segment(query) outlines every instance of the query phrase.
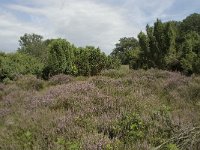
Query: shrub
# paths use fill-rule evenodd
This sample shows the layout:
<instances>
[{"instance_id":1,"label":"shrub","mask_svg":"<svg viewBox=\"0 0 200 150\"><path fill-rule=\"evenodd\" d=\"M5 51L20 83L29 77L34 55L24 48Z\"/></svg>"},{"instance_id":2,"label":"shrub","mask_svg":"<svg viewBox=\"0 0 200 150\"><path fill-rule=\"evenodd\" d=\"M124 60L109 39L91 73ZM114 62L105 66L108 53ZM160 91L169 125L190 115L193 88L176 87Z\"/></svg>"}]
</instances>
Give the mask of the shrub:
<instances>
[{"instance_id":1,"label":"shrub","mask_svg":"<svg viewBox=\"0 0 200 150\"><path fill-rule=\"evenodd\" d=\"M134 113L132 114L127 114L123 115L121 119L120 119L116 125L113 125L113 127L109 129L108 133L109 133L110 138L118 138L126 145L130 145L135 143L140 140L144 138L145 134L147 131L146 125L144 123L138 114Z\"/></svg>"},{"instance_id":2,"label":"shrub","mask_svg":"<svg viewBox=\"0 0 200 150\"><path fill-rule=\"evenodd\" d=\"M26 75L28 76L23 76L16 81L16 84L21 88L24 90L36 90L38 91L44 88L45 86L45 82L43 80L39 79L38 80L35 76L31 75Z\"/></svg>"},{"instance_id":3,"label":"shrub","mask_svg":"<svg viewBox=\"0 0 200 150\"><path fill-rule=\"evenodd\" d=\"M108 56L107 59L106 69L119 69L121 65L121 63L120 59L119 59L115 57Z\"/></svg>"},{"instance_id":4,"label":"shrub","mask_svg":"<svg viewBox=\"0 0 200 150\"><path fill-rule=\"evenodd\" d=\"M106 68L107 59L106 55L102 52L101 52L99 48L97 48L90 46L85 47L87 48L80 48L75 52L76 60L76 64L78 71L78 75L90 76L98 75L102 70Z\"/></svg>"},{"instance_id":5,"label":"shrub","mask_svg":"<svg viewBox=\"0 0 200 150\"><path fill-rule=\"evenodd\" d=\"M101 75L103 76L107 76L113 78L120 78L125 76L129 73L129 69L127 65L125 65L121 66L118 70L114 69L111 69L102 71Z\"/></svg>"},{"instance_id":6,"label":"shrub","mask_svg":"<svg viewBox=\"0 0 200 150\"><path fill-rule=\"evenodd\" d=\"M60 74L58 75L54 75L56 76L51 77L49 81L50 85L58 85L70 83L72 80L73 82L73 77L68 75Z\"/></svg>"},{"instance_id":7,"label":"shrub","mask_svg":"<svg viewBox=\"0 0 200 150\"><path fill-rule=\"evenodd\" d=\"M132 113L134 114L128 115L124 115L119 123L119 127L118 131L121 139L126 143L132 142L136 142L136 141L141 139L145 136L145 132L146 128L144 122L143 122L138 114Z\"/></svg>"},{"instance_id":8,"label":"shrub","mask_svg":"<svg viewBox=\"0 0 200 150\"><path fill-rule=\"evenodd\" d=\"M14 79L16 76L21 75L31 74L39 76L42 74L43 66L45 66L41 63L35 58L31 56L26 55L24 54L17 53L13 54L9 54L2 56L0 56L0 80L2 80L5 78Z\"/></svg>"},{"instance_id":9,"label":"shrub","mask_svg":"<svg viewBox=\"0 0 200 150\"><path fill-rule=\"evenodd\" d=\"M74 64L74 46L69 43L69 42L64 39L58 39L54 40L50 43L49 48L48 65L47 63L48 69L50 76L55 75L62 73L69 74L76 74L77 70Z\"/></svg>"}]
</instances>

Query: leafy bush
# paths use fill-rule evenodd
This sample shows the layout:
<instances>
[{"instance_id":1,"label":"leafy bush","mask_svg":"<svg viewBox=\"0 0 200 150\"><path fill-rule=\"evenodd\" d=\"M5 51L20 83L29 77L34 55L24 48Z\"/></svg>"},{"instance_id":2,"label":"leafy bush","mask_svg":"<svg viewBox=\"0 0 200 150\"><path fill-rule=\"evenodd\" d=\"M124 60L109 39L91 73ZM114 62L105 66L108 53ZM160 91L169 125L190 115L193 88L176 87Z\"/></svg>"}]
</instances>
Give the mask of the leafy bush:
<instances>
[{"instance_id":1,"label":"leafy bush","mask_svg":"<svg viewBox=\"0 0 200 150\"><path fill-rule=\"evenodd\" d=\"M13 53L15 54L7 54L2 56L1 54L0 59L0 80L2 80L5 78L14 79L16 76L21 75L31 74L39 76L42 74L43 66L45 66L41 63L35 58L34 57L23 54L17 53Z\"/></svg>"},{"instance_id":2,"label":"leafy bush","mask_svg":"<svg viewBox=\"0 0 200 150\"><path fill-rule=\"evenodd\" d=\"M142 120L138 114L134 113L132 114L127 114L123 115L121 119L107 131L111 139L113 138L117 138L121 140L126 145L131 145L144 138L146 131L147 133L147 128L145 124Z\"/></svg>"},{"instance_id":3,"label":"leafy bush","mask_svg":"<svg viewBox=\"0 0 200 150\"><path fill-rule=\"evenodd\" d=\"M141 119L138 114L132 113L134 114L128 115L128 114L123 116L118 125L118 127L117 131L120 139L121 139L126 143L132 142L136 142L136 141L141 139L144 138L145 134L146 127L144 123Z\"/></svg>"},{"instance_id":4,"label":"leafy bush","mask_svg":"<svg viewBox=\"0 0 200 150\"><path fill-rule=\"evenodd\" d=\"M107 57L106 56L103 52L101 52L99 48L97 48L90 46L85 47L87 48L79 48L75 53L76 60L75 63L77 67L78 71L78 75L90 76L97 75L104 69L106 68Z\"/></svg>"},{"instance_id":5,"label":"leafy bush","mask_svg":"<svg viewBox=\"0 0 200 150\"><path fill-rule=\"evenodd\" d=\"M61 73L70 74L76 74L77 70L75 65L74 64L74 47L69 42L64 39L58 39L54 40L50 43L49 48L48 64L47 65L48 70L47 70L49 75L51 76L56 75Z\"/></svg>"},{"instance_id":6,"label":"leafy bush","mask_svg":"<svg viewBox=\"0 0 200 150\"><path fill-rule=\"evenodd\" d=\"M164 105L162 107L157 109L156 111L155 109L151 115L152 122L151 120L148 124L149 132L150 135L152 135L148 137L148 140L155 146L157 146L161 144L167 139L168 139L172 136L175 129L176 129L174 125L170 116L170 108Z\"/></svg>"},{"instance_id":7,"label":"leafy bush","mask_svg":"<svg viewBox=\"0 0 200 150\"><path fill-rule=\"evenodd\" d=\"M52 41L49 45L49 52L48 63L44 69L43 72L43 77L48 79L50 77L61 73L71 75L76 75L91 76L99 74L101 71L107 67L111 68L112 67L119 67L119 64L117 59L108 59L110 60L110 64L108 64L107 57L99 48L96 48L91 46L87 46L84 48L77 48L73 45L71 44L67 41L63 39L55 39L57 40L52 40Z\"/></svg>"},{"instance_id":8,"label":"leafy bush","mask_svg":"<svg viewBox=\"0 0 200 150\"><path fill-rule=\"evenodd\" d=\"M119 59L116 57L114 57L108 56L107 59L106 69L119 69L121 65L121 63L120 59Z\"/></svg>"},{"instance_id":9,"label":"leafy bush","mask_svg":"<svg viewBox=\"0 0 200 150\"><path fill-rule=\"evenodd\" d=\"M76 141L69 141L62 137L58 137L60 138L57 138L56 143L57 146L58 144L58 149L62 149L65 150L63 149L73 150L77 150L81 149L80 143L79 143Z\"/></svg>"}]
</instances>

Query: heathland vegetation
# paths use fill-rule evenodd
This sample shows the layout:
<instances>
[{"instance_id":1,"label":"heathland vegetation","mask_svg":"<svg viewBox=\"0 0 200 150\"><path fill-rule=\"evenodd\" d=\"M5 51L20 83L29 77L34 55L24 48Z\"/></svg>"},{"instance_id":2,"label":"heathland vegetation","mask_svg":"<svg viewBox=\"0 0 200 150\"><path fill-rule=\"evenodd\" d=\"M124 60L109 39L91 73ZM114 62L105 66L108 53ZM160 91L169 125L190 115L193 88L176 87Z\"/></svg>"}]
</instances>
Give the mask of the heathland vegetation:
<instances>
[{"instance_id":1,"label":"heathland vegetation","mask_svg":"<svg viewBox=\"0 0 200 150\"><path fill-rule=\"evenodd\" d=\"M17 150L26 149L30 150L47 149L65 149L73 150L84 149L88 150L101 149L109 150L138 149L145 150L149 149L162 150L196 150L200 149L200 37L200 14L192 14L182 21L176 21L162 22L158 19L152 26L146 25L146 32L140 32L137 39L133 37L126 37L120 39L112 53L108 56L98 48L92 46L78 47L69 42L65 39L43 39L42 35L32 34L25 34L20 37L18 50L14 53L0 53L0 149L9 149Z\"/></svg>"}]
</instances>

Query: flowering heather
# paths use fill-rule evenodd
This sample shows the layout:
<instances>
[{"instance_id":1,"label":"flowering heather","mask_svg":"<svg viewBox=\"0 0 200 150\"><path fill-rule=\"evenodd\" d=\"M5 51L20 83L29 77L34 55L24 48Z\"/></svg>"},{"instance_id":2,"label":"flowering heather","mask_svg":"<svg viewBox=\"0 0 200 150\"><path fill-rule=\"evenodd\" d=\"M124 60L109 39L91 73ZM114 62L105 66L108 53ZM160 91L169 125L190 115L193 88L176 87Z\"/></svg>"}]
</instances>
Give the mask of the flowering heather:
<instances>
[{"instance_id":1,"label":"flowering heather","mask_svg":"<svg viewBox=\"0 0 200 150\"><path fill-rule=\"evenodd\" d=\"M76 82L78 83L74 83L59 85L51 87L42 93L41 94L39 93L34 97L30 97L30 100L33 105L33 106L38 107L36 106L42 105L46 106L51 103L55 100L61 98L61 97L65 97L65 98L69 97L73 94L78 93L84 93L89 94L89 93L94 91L95 90L95 86L93 84L86 82Z\"/></svg>"},{"instance_id":2,"label":"flowering heather","mask_svg":"<svg viewBox=\"0 0 200 150\"><path fill-rule=\"evenodd\" d=\"M4 108L0 109L0 116L1 120L4 116L8 115L10 110L7 108L2 109Z\"/></svg>"},{"instance_id":3,"label":"flowering heather","mask_svg":"<svg viewBox=\"0 0 200 150\"><path fill-rule=\"evenodd\" d=\"M6 84L0 83L0 147L3 149L25 149L29 150L46 149L85 149L89 150L112 149L120 150L123 149L151 149L155 148L166 149L172 146L178 148L184 145L186 149L191 149L198 150L199 143L200 109L200 80L199 76L195 76L187 77L178 73L152 69L146 71L142 70L132 71L126 69L117 71L119 70L104 71L101 75L92 77L73 77L62 75L55 76L48 81L44 81L33 76L22 76L14 81ZM181 133L188 138L179 140Z\"/></svg>"},{"instance_id":4,"label":"flowering heather","mask_svg":"<svg viewBox=\"0 0 200 150\"><path fill-rule=\"evenodd\" d=\"M70 75L58 74L60 75L56 75L50 78L49 81L50 85L51 85L66 84L72 82L73 81L73 77L69 76Z\"/></svg>"},{"instance_id":5,"label":"flowering heather","mask_svg":"<svg viewBox=\"0 0 200 150\"><path fill-rule=\"evenodd\" d=\"M6 86L2 83L0 83L0 91L3 91L5 87Z\"/></svg>"}]
</instances>

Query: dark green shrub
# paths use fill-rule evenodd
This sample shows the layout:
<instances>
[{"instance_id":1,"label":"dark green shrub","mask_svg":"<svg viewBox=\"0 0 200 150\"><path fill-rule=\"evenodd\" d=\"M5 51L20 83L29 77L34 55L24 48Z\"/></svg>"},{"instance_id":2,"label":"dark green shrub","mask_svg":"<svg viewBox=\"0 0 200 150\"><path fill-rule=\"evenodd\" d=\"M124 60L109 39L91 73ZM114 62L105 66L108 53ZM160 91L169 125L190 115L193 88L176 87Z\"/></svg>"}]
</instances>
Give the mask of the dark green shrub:
<instances>
[{"instance_id":1,"label":"dark green shrub","mask_svg":"<svg viewBox=\"0 0 200 150\"><path fill-rule=\"evenodd\" d=\"M76 57L75 63L77 67L78 71L78 75L89 76L91 71L91 69L89 59L89 50L85 48L78 48L75 52L75 59Z\"/></svg>"},{"instance_id":2,"label":"dark green shrub","mask_svg":"<svg viewBox=\"0 0 200 150\"><path fill-rule=\"evenodd\" d=\"M121 65L121 63L120 59L119 59L116 57L114 57L108 56L107 59L106 69L119 69Z\"/></svg>"},{"instance_id":3,"label":"dark green shrub","mask_svg":"<svg viewBox=\"0 0 200 150\"><path fill-rule=\"evenodd\" d=\"M90 46L85 47L87 48L79 48L75 53L76 60L76 64L78 71L78 75L90 76L97 75L104 69L106 68L107 59L106 55L102 52L101 52L99 48L97 48Z\"/></svg>"},{"instance_id":4,"label":"dark green shrub","mask_svg":"<svg viewBox=\"0 0 200 150\"><path fill-rule=\"evenodd\" d=\"M125 143L132 142L139 140L143 138L144 138L146 130L145 124L144 123L139 116L140 115L133 113L135 114L128 115L124 115L119 123L119 132L121 137L120 137Z\"/></svg>"},{"instance_id":5,"label":"dark green shrub","mask_svg":"<svg viewBox=\"0 0 200 150\"><path fill-rule=\"evenodd\" d=\"M102 52L101 52L99 48L89 47L86 48L89 50L89 62L91 70L90 76L91 74L92 76L95 75L99 74L104 68L105 70L106 64L106 55Z\"/></svg>"},{"instance_id":6,"label":"dark green shrub","mask_svg":"<svg viewBox=\"0 0 200 150\"><path fill-rule=\"evenodd\" d=\"M109 137L112 138L119 138L126 146L126 144L129 145L133 144L140 140L144 139L145 135L147 131L147 128L145 124L142 120L138 114L134 113L133 114L129 114L123 115L121 119L117 122L117 124L112 126L107 132L109 133Z\"/></svg>"},{"instance_id":7,"label":"dark green shrub","mask_svg":"<svg viewBox=\"0 0 200 150\"><path fill-rule=\"evenodd\" d=\"M69 43L69 42L64 39L56 39L51 42L49 46L49 51L48 62L46 72L47 73L51 76L62 73L69 74L76 74L77 70L75 65L74 64L74 46Z\"/></svg>"},{"instance_id":8,"label":"dark green shrub","mask_svg":"<svg viewBox=\"0 0 200 150\"><path fill-rule=\"evenodd\" d=\"M13 53L15 54L7 54L2 56L1 54L0 59L0 80L2 80L5 78L14 79L16 76L21 75L31 74L39 76L42 74L43 67L44 65L35 58L34 57L23 54L17 53Z\"/></svg>"}]
</instances>

